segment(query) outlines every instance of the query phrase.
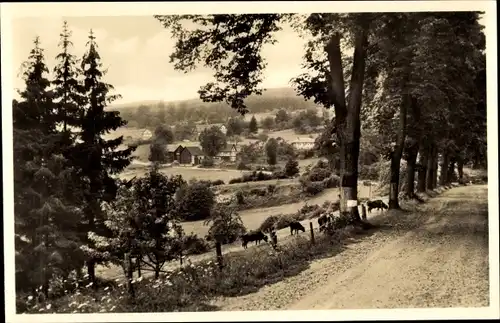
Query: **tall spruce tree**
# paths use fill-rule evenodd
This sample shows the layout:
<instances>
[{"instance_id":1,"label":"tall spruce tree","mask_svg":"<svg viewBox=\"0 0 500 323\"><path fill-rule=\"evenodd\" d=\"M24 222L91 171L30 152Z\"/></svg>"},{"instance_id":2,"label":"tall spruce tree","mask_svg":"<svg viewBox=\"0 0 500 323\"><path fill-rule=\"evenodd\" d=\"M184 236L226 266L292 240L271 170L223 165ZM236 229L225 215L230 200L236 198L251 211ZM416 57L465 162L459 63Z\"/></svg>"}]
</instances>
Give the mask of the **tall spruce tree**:
<instances>
[{"instance_id":1,"label":"tall spruce tree","mask_svg":"<svg viewBox=\"0 0 500 323\"><path fill-rule=\"evenodd\" d=\"M91 29L87 46L87 50L82 59L82 67L84 78L84 91L86 99L81 120L80 143L76 145L73 157L85 181L84 193L85 205L84 210L85 216L82 231L87 232L93 232L99 235L109 235L110 233L104 225L104 221L101 202L113 200L117 189L116 181L112 176L120 172L130 164L132 159L131 154L135 148L118 149L123 141L123 136L105 141L104 135L126 124L117 111L105 111L106 105L121 97L117 95L110 95L113 86L102 81L102 77L107 73L102 68L101 58L98 52L94 34ZM100 257L100 253L95 252L93 243L87 236L87 244L84 249L88 255L87 268L90 281L95 281L95 264L107 260Z\"/></svg>"},{"instance_id":2,"label":"tall spruce tree","mask_svg":"<svg viewBox=\"0 0 500 323\"><path fill-rule=\"evenodd\" d=\"M55 275L66 277L73 268L78 267L78 259L82 260L75 224L80 216L78 208L72 207L67 198L68 186L67 176L72 169L65 167L66 161L61 154L61 133L56 132L55 111L53 101L53 92L49 90L50 83L46 76L47 70L38 36L34 41L35 45L24 65L25 71L23 76L27 87L20 92L21 102L13 101L14 149L14 183L15 205L16 290L32 289L35 293L35 286L41 286L41 292L48 296L50 279Z\"/></svg>"},{"instance_id":3,"label":"tall spruce tree","mask_svg":"<svg viewBox=\"0 0 500 323\"><path fill-rule=\"evenodd\" d=\"M78 58L69 52L73 44L70 40L72 33L69 29L66 21L64 20L62 34L61 32L59 45L61 52L56 56L57 64L54 69L55 78L52 83L55 87L54 91L56 104L56 119L58 124L62 126L63 131L66 131L68 126L72 127L79 126L80 116L85 100L83 93L83 86L79 78L82 72L78 65Z\"/></svg>"}]
</instances>

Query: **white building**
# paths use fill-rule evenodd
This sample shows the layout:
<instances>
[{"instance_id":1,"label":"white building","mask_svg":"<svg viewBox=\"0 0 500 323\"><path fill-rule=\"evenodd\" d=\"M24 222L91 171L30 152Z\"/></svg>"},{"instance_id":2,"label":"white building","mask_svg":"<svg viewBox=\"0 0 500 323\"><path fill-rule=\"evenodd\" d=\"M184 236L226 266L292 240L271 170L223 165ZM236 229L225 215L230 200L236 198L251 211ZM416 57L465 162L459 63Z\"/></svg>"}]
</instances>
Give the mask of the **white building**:
<instances>
[{"instance_id":1,"label":"white building","mask_svg":"<svg viewBox=\"0 0 500 323\"><path fill-rule=\"evenodd\" d=\"M314 148L315 140L316 139L310 138L297 138L297 140L292 142L291 143L291 144L295 149L300 150L307 150L312 149Z\"/></svg>"},{"instance_id":2,"label":"white building","mask_svg":"<svg viewBox=\"0 0 500 323\"><path fill-rule=\"evenodd\" d=\"M149 130L147 129L143 131L141 137L143 140L147 140L151 138L152 136L152 132Z\"/></svg>"}]
</instances>

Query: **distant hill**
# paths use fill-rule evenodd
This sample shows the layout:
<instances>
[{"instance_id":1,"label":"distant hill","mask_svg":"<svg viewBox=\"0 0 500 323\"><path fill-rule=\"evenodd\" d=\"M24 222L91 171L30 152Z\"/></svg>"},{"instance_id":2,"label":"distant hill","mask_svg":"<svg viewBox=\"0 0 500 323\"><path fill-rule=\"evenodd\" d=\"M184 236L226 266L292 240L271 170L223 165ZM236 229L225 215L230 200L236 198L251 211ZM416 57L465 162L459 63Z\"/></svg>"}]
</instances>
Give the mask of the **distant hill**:
<instances>
[{"instance_id":1,"label":"distant hill","mask_svg":"<svg viewBox=\"0 0 500 323\"><path fill-rule=\"evenodd\" d=\"M187 106L196 106L200 104L211 105L211 103L204 103L201 99L197 98L182 100L169 101L155 100L149 100L139 101L127 103L117 104L113 104L107 107L108 110L121 110L134 109L140 106L149 106L153 108L157 106L161 102L165 103L166 105L183 103ZM269 100L285 98L290 99L295 98L299 101L305 101L302 97L298 96L293 88L289 87L283 87L279 88L271 88L264 91L262 95L252 95L247 99L249 103L255 100Z\"/></svg>"}]
</instances>

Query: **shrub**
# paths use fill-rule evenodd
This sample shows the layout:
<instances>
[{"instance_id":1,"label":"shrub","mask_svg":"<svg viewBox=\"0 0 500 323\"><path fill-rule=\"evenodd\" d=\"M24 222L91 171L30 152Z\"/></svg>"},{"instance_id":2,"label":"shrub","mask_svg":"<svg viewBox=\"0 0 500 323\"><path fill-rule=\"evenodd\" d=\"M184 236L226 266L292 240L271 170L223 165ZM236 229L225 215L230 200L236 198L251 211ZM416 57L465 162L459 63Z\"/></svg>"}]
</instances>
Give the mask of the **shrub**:
<instances>
[{"instance_id":1,"label":"shrub","mask_svg":"<svg viewBox=\"0 0 500 323\"><path fill-rule=\"evenodd\" d=\"M219 179L218 180L212 181L211 184L212 186L225 185L225 182L223 180Z\"/></svg>"},{"instance_id":2,"label":"shrub","mask_svg":"<svg viewBox=\"0 0 500 323\"><path fill-rule=\"evenodd\" d=\"M214 165L214 160L211 158L203 158L203 159L200 165L203 167L213 167Z\"/></svg>"},{"instance_id":3,"label":"shrub","mask_svg":"<svg viewBox=\"0 0 500 323\"><path fill-rule=\"evenodd\" d=\"M296 159L289 158L291 159L288 159L285 165L284 172L288 177L292 177L298 174L299 174L299 165Z\"/></svg>"},{"instance_id":4,"label":"shrub","mask_svg":"<svg viewBox=\"0 0 500 323\"><path fill-rule=\"evenodd\" d=\"M239 191L235 193L237 204L240 205L244 204L245 202L244 196L242 191Z\"/></svg>"},{"instance_id":5,"label":"shrub","mask_svg":"<svg viewBox=\"0 0 500 323\"><path fill-rule=\"evenodd\" d=\"M276 188L276 185L274 185L270 184L269 186L268 184L267 191L269 195L271 195L275 192Z\"/></svg>"},{"instance_id":6,"label":"shrub","mask_svg":"<svg viewBox=\"0 0 500 323\"><path fill-rule=\"evenodd\" d=\"M302 177L299 181L301 185L302 192L307 194L313 196L318 194L324 190L324 187L323 182L312 182L307 179L303 178Z\"/></svg>"},{"instance_id":7,"label":"shrub","mask_svg":"<svg viewBox=\"0 0 500 323\"><path fill-rule=\"evenodd\" d=\"M377 180L379 176L379 167L378 163L374 163L376 164L366 165L360 165L358 172L359 179L373 180Z\"/></svg>"},{"instance_id":8,"label":"shrub","mask_svg":"<svg viewBox=\"0 0 500 323\"><path fill-rule=\"evenodd\" d=\"M243 179L241 178L234 178L230 180L229 181L228 183L230 184L241 183L243 182Z\"/></svg>"},{"instance_id":9,"label":"shrub","mask_svg":"<svg viewBox=\"0 0 500 323\"><path fill-rule=\"evenodd\" d=\"M235 167L239 170L250 170L250 168L247 164L242 161L240 161L237 165L237 167Z\"/></svg>"},{"instance_id":10,"label":"shrub","mask_svg":"<svg viewBox=\"0 0 500 323\"><path fill-rule=\"evenodd\" d=\"M280 217L281 216L271 215L264 220L260 226L259 229L264 232L269 232L272 227L277 223Z\"/></svg>"},{"instance_id":11,"label":"shrub","mask_svg":"<svg viewBox=\"0 0 500 323\"><path fill-rule=\"evenodd\" d=\"M202 254L209 251L210 247L206 240L202 238L199 238L196 234L192 234L185 236L183 241L184 245L184 253L188 255L193 254Z\"/></svg>"},{"instance_id":12,"label":"shrub","mask_svg":"<svg viewBox=\"0 0 500 323\"><path fill-rule=\"evenodd\" d=\"M262 197L267 195L267 191L264 189L254 188L252 189L251 189L249 193L253 195L260 196Z\"/></svg>"},{"instance_id":13,"label":"shrub","mask_svg":"<svg viewBox=\"0 0 500 323\"><path fill-rule=\"evenodd\" d=\"M323 181L323 180L327 178L332 174L331 170L330 170L326 168L314 168L309 172L308 177L308 179L313 182Z\"/></svg>"},{"instance_id":14,"label":"shrub","mask_svg":"<svg viewBox=\"0 0 500 323\"><path fill-rule=\"evenodd\" d=\"M283 171L281 170L279 171L273 172L272 176L274 180L275 179L284 179L288 178L287 174Z\"/></svg>"},{"instance_id":15,"label":"shrub","mask_svg":"<svg viewBox=\"0 0 500 323\"><path fill-rule=\"evenodd\" d=\"M340 186L340 177L336 175L331 175L327 178L326 178L322 181L323 183L324 188L336 188Z\"/></svg>"}]
</instances>

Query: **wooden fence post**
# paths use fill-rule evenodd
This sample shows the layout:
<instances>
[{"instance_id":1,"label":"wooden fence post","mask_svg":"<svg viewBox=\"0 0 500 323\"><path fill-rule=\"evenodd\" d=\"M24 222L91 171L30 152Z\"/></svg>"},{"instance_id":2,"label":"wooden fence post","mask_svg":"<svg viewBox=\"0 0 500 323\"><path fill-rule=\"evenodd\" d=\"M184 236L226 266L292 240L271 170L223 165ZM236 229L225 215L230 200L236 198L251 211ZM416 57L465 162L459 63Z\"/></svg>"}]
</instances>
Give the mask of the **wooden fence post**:
<instances>
[{"instance_id":1,"label":"wooden fence post","mask_svg":"<svg viewBox=\"0 0 500 323\"><path fill-rule=\"evenodd\" d=\"M360 205L362 206L362 219L365 220L367 219L367 213L366 208L364 204Z\"/></svg>"},{"instance_id":2,"label":"wooden fence post","mask_svg":"<svg viewBox=\"0 0 500 323\"><path fill-rule=\"evenodd\" d=\"M216 244L216 250L217 260L219 267L219 268L222 272L223 265L223 261L222 252L221 243L217 241Z\"/></svg>"},{"instance_id":3,"label":"wooden fence post","mask_svg":"<svg viewBox=\"0 0 500 323\"><path fill-rule=\"evenodd\" d=\"M314 244L315 244L315 241L313 228L313 224L314 223L310 222L310 227L311 239L311 243Z\"/></svg>"},{"instance_id":4,"label":"wooden fence post","mask_svg":"<svg viewBox=\"0 0 500 323\"><path fill-rule=\"evenodd\" d=\"M135 294L134 287L132 282L133 278L133 273L134 269L132 265L130 254L127 251L124 256L125 270L127 274L126 280L127 282L127 289L131 298L135 298Z\"/></svg>"}]
</instances>

